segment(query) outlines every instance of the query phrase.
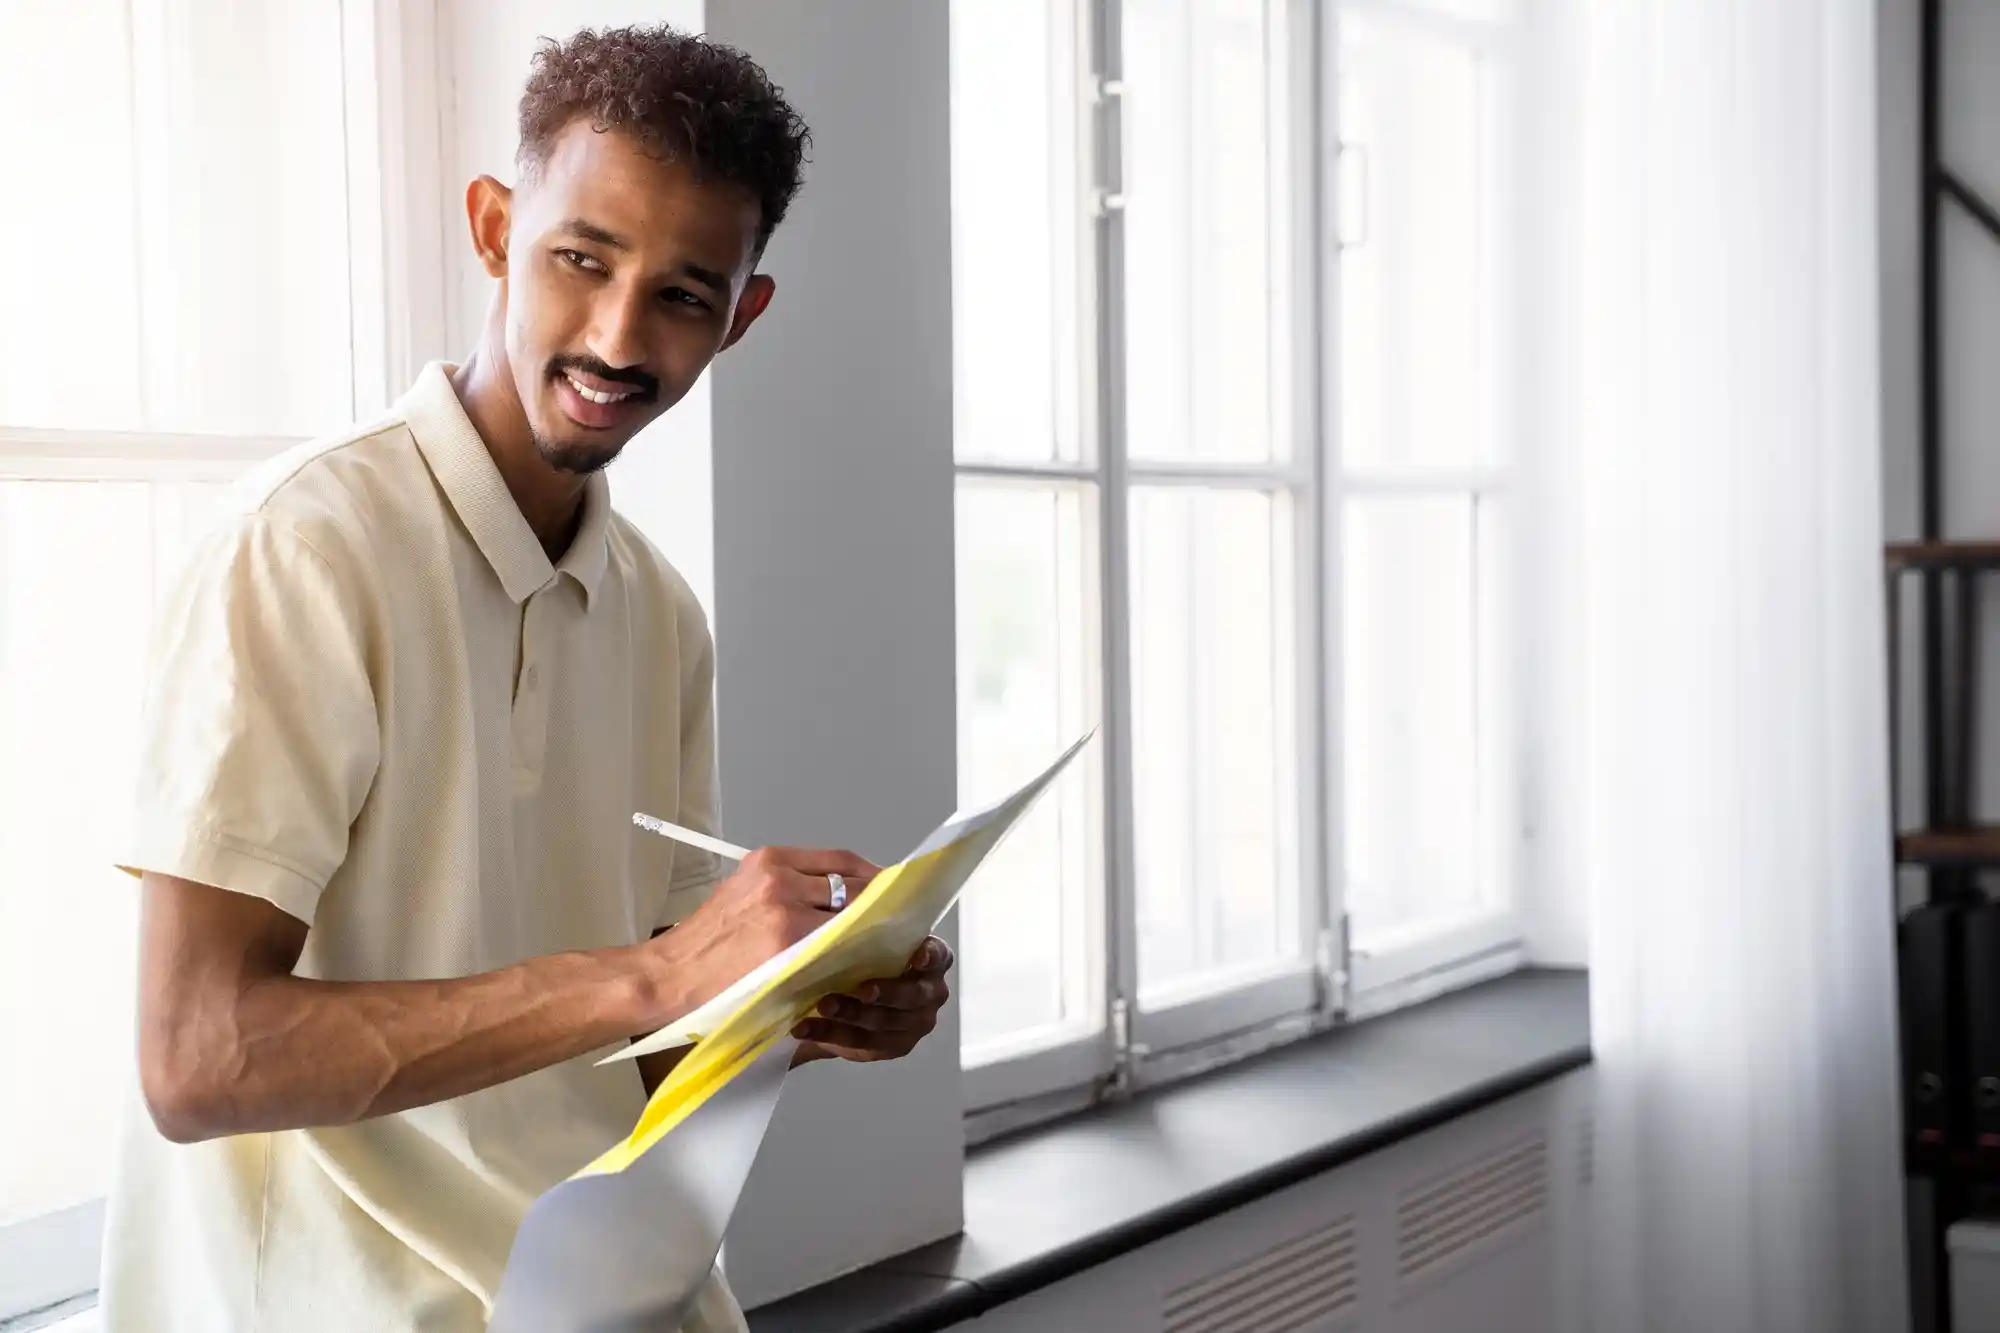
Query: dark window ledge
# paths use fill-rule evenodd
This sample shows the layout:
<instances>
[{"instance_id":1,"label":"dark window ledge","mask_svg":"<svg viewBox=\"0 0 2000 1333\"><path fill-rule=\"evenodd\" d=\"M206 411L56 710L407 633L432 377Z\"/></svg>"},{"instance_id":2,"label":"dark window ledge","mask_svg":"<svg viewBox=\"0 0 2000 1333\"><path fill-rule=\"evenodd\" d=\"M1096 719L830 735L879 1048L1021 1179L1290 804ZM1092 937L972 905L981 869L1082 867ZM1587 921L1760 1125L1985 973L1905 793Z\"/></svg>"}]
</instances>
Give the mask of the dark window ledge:
<instances>
[{"instance_id":1,"label":"dark window ledge","mask_svg":"<svg viewBox=\"0 0 2000 1333\"><path fill-rule=\"evenodd\" d=\"M974 1149L966 1159L966 1232L750 1313L752 1333L926 1333L948 1327L1098 1264L1569 1072L1590 1061L1587 977L1580 971L1530 969L1402 1011L1327 1033L1218 1072Z\"/></svg>"}]
</instances>

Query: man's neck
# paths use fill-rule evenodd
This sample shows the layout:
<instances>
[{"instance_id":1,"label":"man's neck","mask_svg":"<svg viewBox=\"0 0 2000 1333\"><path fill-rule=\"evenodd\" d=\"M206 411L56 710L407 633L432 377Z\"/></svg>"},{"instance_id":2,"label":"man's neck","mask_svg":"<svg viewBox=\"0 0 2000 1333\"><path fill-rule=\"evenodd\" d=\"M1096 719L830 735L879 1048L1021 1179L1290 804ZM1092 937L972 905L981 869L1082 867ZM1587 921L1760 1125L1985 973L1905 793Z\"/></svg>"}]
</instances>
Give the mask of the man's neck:
<instances>
[{"instance_id":1,"label":"man's neck","mask_svg":"<svg viewBox=\"0 0 2000 1333\"><path fill-rule=\"evenodd\" d=\"M580 523L586 478L552 468L535 449L524 411L503 357L494 354L486 338L452 375L452 386L467 416L490 453L514 501L553 563L566 552Z\"/></svg>"}]
</instances>

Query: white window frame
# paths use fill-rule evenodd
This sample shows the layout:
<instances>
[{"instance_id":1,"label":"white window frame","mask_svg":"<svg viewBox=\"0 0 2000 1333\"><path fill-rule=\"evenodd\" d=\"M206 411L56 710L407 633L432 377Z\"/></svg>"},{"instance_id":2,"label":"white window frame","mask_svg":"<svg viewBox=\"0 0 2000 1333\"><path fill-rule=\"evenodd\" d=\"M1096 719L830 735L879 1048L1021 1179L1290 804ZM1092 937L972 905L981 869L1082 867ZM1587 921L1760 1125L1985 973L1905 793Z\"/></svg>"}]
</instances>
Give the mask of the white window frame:
<instances>
[{"instance_id":1,"label":"white window frame","mask_svg":"<svg viewBox=\"0 0 2000 1333\"><path fill-rule=\"evenodd\" d=\"M1029 484L1090 483L1098 494L1099 679L1104 827L1102 902L1092 905L1102 951L1099 1025L1089 1033L1031 1034L1000 1057L967 1061L963 1084L970 1140L978 1139L1513 970L1523 962L1518 891L1518 802L1525 764L1513 720L1520 715L1510 622L1501 624L1496 660L1480 662L1480 688L1504 720L1481 739L1493 756L1494 908L1353 950L1345 912L1340 726L1341 501L1353 493L1394 493L1518 500L1509 403L1496 403L1503 463L1457 469L1354 469L1339 463L1337 362L1339 150L1335 80L1339 15L1354 8L1385 14L1485 52L1513 53L1515 25L1451 18L1412 0L1287 0L1282 124L1292 171L1285 284L1304 295L1290 302L1290 338L1276 358L1291 406L1292 448L1288 462L1253 466L1147 462L1130 458L1124 439L1123 253L1120 0L1078 0L1082 121L1078 160L1088 212L1079 268L1086 315L1081 381L1086 413L1082 462L956 461L958 477ZM1132 484L1249 488L1290 495L1298 562L1296 624L1299 735L1313 739L1298 756L1299 938L1313 945L1305 956L1257 971L1200 979L1182 1000L1148 1009L1139 1006L1130 742L1129 539L1126 510ZM1495 206L1493 254L1511 254L1511 199L1504 184ZM1512 306L1503 263L1496 321L1511 328ZM1511 107L1495 135L1511 137ZM1507 615L1518 615L1509 583Z\"/></svg>"},{"instance_id":2,"label":"white window frame","mask_svg":"<svg viewBox=\"0 0 2000 1333\"><path fill-rule=\"evenodd\" d=\"M1137 973L1136 830L1129 771L1120 772L1117 861L1126 871L1115 884L1120 904L1119 979L1129 1018L1114 1005L1113 1016L1130 1026L1125 1059L1131 1085L1145 1085L1184 1063L1187 1052L1281 1023L1330 1021L1338 1004L1324 962L1330 903L1321 891L1325 852L1310 813L1321 807L1321 756L1295 738L1316 734L1323 713L1325 673L1317 634L1322 580L1315 561L1321 524L1319 420L1313 394L1318 314L1310 294L1316 287L1318 212L1312 150L1319 81L1314 59L1317 6L1312 0L1283 0L1275 6L1283 42L1266 111L1276 132L1272 156L1285 167L1284 207L1275 211L1272 290L1298 293L1277 306L1286 327L1273 330L1273 376L1279 428L1289 436L1284 460L1244 465L1151 462L1130 457L1126 439L1123 375L1107 377L1107 449L1116 485L1107 487L1107 509L1116 509L1117 526L1105 544L1121 598L1130 585L1125 508L1133 487L1186 485L1207 489L1240 488L1284 498L1289 508L1293 555L1291 631L1295 654L1289 728L1279 727L1297 783L1295 797L1280 812L1282 829L1295 857L1297 956L1223 974L1192 978L1165 1002L1143 1003ZM1109 717L1126 741L1119 756L1130 763L1130 637L1112 632L1130 623L1123 601L1105 619L1119 686ZM1104 219L1103 275L1122 301L1125 213L1113 209ZM1122 43L1118 0L1100 0L1107 77L1118 78ZM1124 366L1122 303L1106 319L1106 364ZM1121 146L1106 134L1107 158Z\"/></svg>"},{"instance_id":3,"label":"white window frame","mask_svg":"<svg viewBox=\"0 0 2000 1333\"><path fill-rule=\"evenodd\" d=\"M442 347L446 309L446 192L440 190L450 127L440 94L442 46L438 0L348 0L340 7L350 256L349 279L353 417L361 420L386 408L423 366L425 349ZM22 428L0 421L0 480L86 482L227 482L300 441L287 436ZM0 1322L87 1296L98 1287L106 1200L96 1198L0 1227Z\"/></svg>"},{"instance_id":4,"label":"white window frame","mask_svg":"<svg viewBox=\"0 0 2000 1333\"><path fill-rule=\"evenodd\" d=\"M1516 723L1522 713L1515 632L1519 617L1517 520L1490 589L1506 599L1493 659L1478 662L1482 746L1496 761L1482 767L1481 801L1492 803L1480 831L1492 840L1481 871L1492 877L1492 905L1444 922L1427 922L1359 947L1341 916L1342 1019L1349 1021L1376 1015L1514 970L1526 961L1521 922L1519 809L1526 766ZM1321 362L1326 428L1322 434L1327 542L1323 566L1330 589L1341 587L1343 499L1353 495L1396 495L1470 499L1476 503L1509 503L1518 515L1522 489L1507 352L1518 324L1512 284L1518 123L1517 97L1503 94L1497 122L1489 126L1489 148L1498 163L1488 248L1496 265L1496 301L1488 334L1496 353L1496 462L1462 467L1350 467L1341 460L1338 354L1333 337L1325 337ZM1422 0L1333 0L1319 34L1321 71L1329 89L1337 75L1341 16L1366 12L1477 55L1499 67L1503 80L1517 78L1521 42L1518 16L1479 21L1441 11ZM1323 97L1319 129L1327 245L1337 255L1342 137L1336 95ZM1336 868L1344 831L1340 787L1340 691L1329 689L1324 742L1331 789L1326 807ZM1324 266L1322 297L1325 329L1338 327L1340 264ZM1337 601L1330 594L1324 628L1329 663L1342 662ZM1329 888L1337 904L1343 897L1338 873Z\"/></svg>"},{"instance_id":5,"label":"white window frame","mask_svg":"<svg viewBox=\"0 0 2000 1333\"><path fill-rule=\"evenodd\" d=\"M1086 511L1086 538L1098 548L1098 562L1086 566L1086 697L1105 722L1084 770L1102 787L1091 825L1098 845L1088 849L1091 885L1102 888L1116 875L1117 818L1107 794L1115 788L1113 727L1106 713L1116 693L1108 615L1110 568L1101 555L1112 543L1104 461L1103 366L1110 364L1103 342L1103 303L1096 275L1102 262L1100 161L1106 96L1103 78L1093 71L1104 41L1095 12L1096 0L1077 0L1069 38L1076 53L1073 98L1079 112L1073 130L1074 197L1083 203L1071 220L1077 271L1076 332L1079 459L1038 462L955 459L954 503L960 480L1052 490L1079 485L1096 489L1096 508ZM1029 1104L1076 1089L1100 1086L1114 1075L1121 1055L1113 1006L1118 990L1114 917L1109 901L1101 893L1084 911L1091 966L1085 989L1087 1012L1078 1022L1030 1031L988 1045L962 1070L961 1095L968 1112L999 1105Z\"/></svg>"},{"instance_id":6,"label":"white window frame","mask_svg":"<svg viewBox=\"0 0 2000 1333\"><path fill-rule=\"evenodd\" d=\"M1295 735L1314 735L1321 715L1318 548L1317 404L1312 390L1317 312L1310 296L1284 303L1288 326L1274 342L1290 455L1281 462L1234 464L1136 459L1126 447L1121 309L1124 265L1120 0L1078 0L1079 132L1079 273L1083 294L1081 462L957 461L959 478L1048 486L1085 482L1096 491L1098 678L1091 684L1103 710L1100 752L1105 839L1095 933L1102 952L1095 1027L1084 1034L1026 1035L1015 1050L964 1067L964 1100L969 1112L1028 1106L1082 1088L1103 1091L1141 1086L1208 1043L1233 1042L1277 1023L1323 1025L1335 1012L1327 959L1327 897L1318 891L1324 852L1307 811L1318 808L1322 782L1317 746L1298 747L1296 805L1282 820L1297 859L1299 957L1223 975L1202 975L1163 1003L1140 1006L1131 758L1128 505L1133 486L1251 490L1287 500L1294 553ZM1317 219L1312 152L1316 84L1313 0L1282 0L1285 63L1274 89L1274 121L1294 185L1280 231L1274 287L1314 291ZM1002 1109L990 1123L1007 1123L1015 1113Z\"/></svg>"}]
</instances>

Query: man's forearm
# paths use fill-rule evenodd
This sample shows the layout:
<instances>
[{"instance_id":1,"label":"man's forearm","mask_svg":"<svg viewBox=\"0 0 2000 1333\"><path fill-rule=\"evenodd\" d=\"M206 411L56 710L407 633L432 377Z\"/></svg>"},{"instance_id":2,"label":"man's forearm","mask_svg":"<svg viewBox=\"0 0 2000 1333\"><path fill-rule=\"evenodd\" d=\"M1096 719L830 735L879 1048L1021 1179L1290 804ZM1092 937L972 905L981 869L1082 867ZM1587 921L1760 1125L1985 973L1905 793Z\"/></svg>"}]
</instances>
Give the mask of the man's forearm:
<instances>
[{"instance_id":1,"label":"man's forearm","mask_svg":"<svg viewBox=\"0 0 2000 1333\"><path fill-rule=\"evenodd\" d=\"M825 921L828 872L865 882L877 869L849 852L766 847L752 854L699 908L665 935L630 946L546 956L475 976L435 981L331 982L295 976L311 927L258 896L148 871L141 914L139 1064L145 1100L161 1132L183 1142L235 1133L345 1124L477 1092L673 1022Z\"/></svg>"},{"instance_id":2,"label":"man's forearm","mask_svg":"<svg viewBox=\"0 0 2000 1333\"><path fill-rule=\"evenodd\" d=\"M183 1141L247 1132L346 1124L479 1091L599 1048L672 1020L686 999L664 993L636 947L550 955L468 978L406 982L327 982L285 975L246 982L224 1012L202 1017L162 1040L147 1095L164 1132Z\"/></svg>"}]
</instances>

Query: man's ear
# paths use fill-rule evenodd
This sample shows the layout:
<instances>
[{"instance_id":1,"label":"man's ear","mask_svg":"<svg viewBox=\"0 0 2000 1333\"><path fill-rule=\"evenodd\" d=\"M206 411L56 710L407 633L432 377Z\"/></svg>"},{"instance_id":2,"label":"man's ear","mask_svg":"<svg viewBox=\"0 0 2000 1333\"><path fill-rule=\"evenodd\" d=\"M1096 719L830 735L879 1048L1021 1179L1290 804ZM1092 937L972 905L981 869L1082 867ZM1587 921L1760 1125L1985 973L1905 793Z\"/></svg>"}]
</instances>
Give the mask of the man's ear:
<instances>
[{"instance_id":1,"label":"man's ear","mask_svg":"<svg viewBox=\"0 0 2000 1333\"><path fill-rule=\"evenodd\" d=\"M730 348L743 337L755 321L768 307L775 293L775 281L765 274L753 274L748 280L744 290L737 302L732 326L721 348Z\"/></svg>"},{"instance_id":2,"label":"man's ear","mask_svg":"<svg viewBox=\"0 0 2000 1333\"><path fill-rule=\"evenodd\" d=\"M513 191L489 175L481 175L468 185L465 197L466 212L473 246L489 276L497 279L506 277Z\"/></svg>"}]
</instances>

